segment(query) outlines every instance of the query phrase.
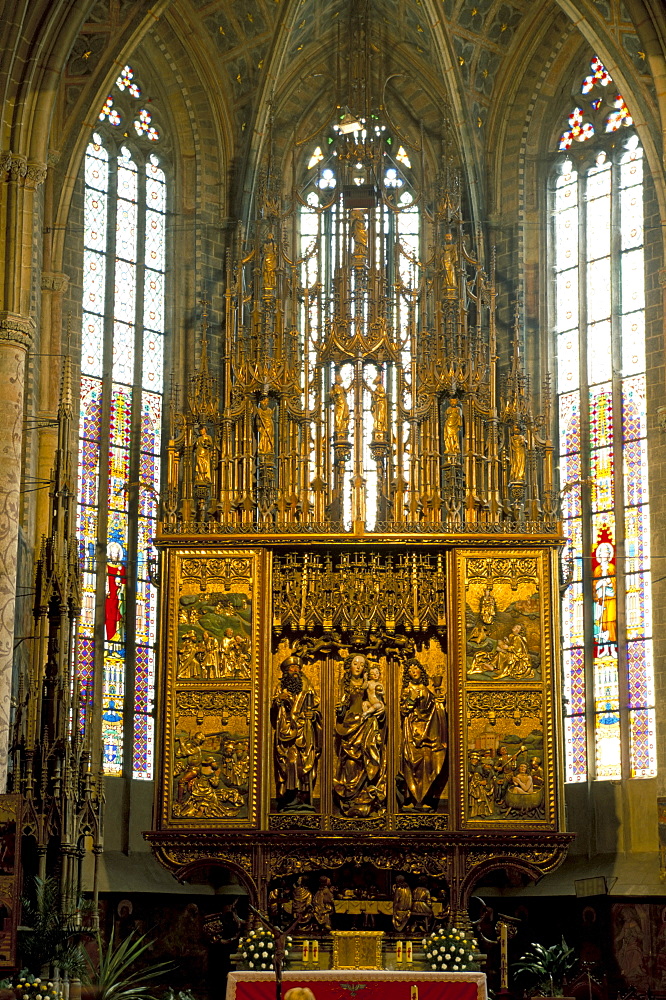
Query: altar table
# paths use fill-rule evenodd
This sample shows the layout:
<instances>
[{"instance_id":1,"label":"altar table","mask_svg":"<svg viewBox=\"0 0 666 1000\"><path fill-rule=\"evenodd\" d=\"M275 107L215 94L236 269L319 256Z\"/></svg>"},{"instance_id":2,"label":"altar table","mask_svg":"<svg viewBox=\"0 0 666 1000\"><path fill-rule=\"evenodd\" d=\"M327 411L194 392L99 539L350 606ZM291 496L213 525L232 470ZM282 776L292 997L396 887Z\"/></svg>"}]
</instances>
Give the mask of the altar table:
<instances>
[{"instance_id":1,"label":"altar table","mask_svg":"<svg viewBox=\"0 0 666 1000\"><path fill-rule=\"evenodd\" d=\"M284 971L282 979L282 997L291 987L308 987L313 993L316 1000L487 1000L486 977L484 973L470 972L455 973L381 970L338 970L304 971ZM226 1000L275 1000L275 978L272 972L236 971L228 974Z\"/></svg>"}]
</instances>

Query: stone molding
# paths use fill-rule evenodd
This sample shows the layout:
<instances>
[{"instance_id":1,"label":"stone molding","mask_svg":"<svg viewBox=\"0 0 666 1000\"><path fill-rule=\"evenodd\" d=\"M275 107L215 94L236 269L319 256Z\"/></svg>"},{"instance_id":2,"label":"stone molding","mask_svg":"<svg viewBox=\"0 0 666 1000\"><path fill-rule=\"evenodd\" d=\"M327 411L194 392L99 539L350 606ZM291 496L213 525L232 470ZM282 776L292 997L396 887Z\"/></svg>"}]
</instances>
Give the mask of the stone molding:
<instances>
[{"instance_id":1,"label":"stone molding","mask_svg":"<svg viewBox=\"0 0 666 1000\"><path fill-rule=\"evenodd\" d=\"M43 271L41 275L41 286L42 290L66 293L69 283L69 275L57 272L47 272Z\"/></svg>"},{"instance_id":2,"label":"stone molding","mask_svg":"<svg viewBox=\"0 0 666 1000\"><path fill-rule=\"evenodd\" d=\"M35 187L40 185L44 182L47 172L46 164L36 161L30 161L24 156L20 154L15 154L10 151L0 152L0 174L5 174L7 180L17 182L21 181Z\"/></svg>"},{"instance_id":3,"label":"stone molding","mask_svg":"<svg viewBox=\"0 0 666 1000\"><path fill-rule=\"evenodd\" d=\"M0 345L5 344L12 344L29 351L32 346L35 332L35 323L31 318L21 316L7 312L0 312Z\"/></svg>"}]
</instances>

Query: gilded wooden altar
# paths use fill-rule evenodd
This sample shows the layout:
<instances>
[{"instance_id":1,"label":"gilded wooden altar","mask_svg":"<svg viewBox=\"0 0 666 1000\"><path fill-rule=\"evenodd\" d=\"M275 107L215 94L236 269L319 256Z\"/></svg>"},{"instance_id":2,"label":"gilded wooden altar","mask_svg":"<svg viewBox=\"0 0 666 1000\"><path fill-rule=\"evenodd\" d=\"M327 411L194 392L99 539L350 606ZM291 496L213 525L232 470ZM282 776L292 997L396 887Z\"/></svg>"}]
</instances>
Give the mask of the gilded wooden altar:
<instances>
[{"instance_id":1,"label":"gilded wooden altar","mask_svg":"<svg viewBox=\"0 0 666 1000\"><path fill-rule=\"evenodd\" d=\"M350 864L381 874L396 933L419 927L419 912L434 920L432 901L439 885L457 912L485 872L505 868L537 879L560 864L570 838L563 825L557 601L560 526L553 472L549 382L542 384L540 413L520 360L518 325L511 360L498 371L494 276L465 234L456 189L439 178L419 255L400 241L399 209L390 192L347 196L341 182L335 216L323 225L331 203L313 208L312 244L294 243L294 229L275 192L264 191L261 216L228 264L219 376L211 374L205 315L199 363L181 398L172 397L166 483L156 545L161 549L160 774L151 842L158 858L182 879L220 864L241 878L254 900L278 917L285 893L302 929L330 931L332 876ZM339 171L357 163L370 175L385 146L369 156L369 140L337 135ZM369 235L385 231L392 212L395 238L384 259ZM329 256L330 226L336 231L336 258Z\"/></svg>"}]
</instances>

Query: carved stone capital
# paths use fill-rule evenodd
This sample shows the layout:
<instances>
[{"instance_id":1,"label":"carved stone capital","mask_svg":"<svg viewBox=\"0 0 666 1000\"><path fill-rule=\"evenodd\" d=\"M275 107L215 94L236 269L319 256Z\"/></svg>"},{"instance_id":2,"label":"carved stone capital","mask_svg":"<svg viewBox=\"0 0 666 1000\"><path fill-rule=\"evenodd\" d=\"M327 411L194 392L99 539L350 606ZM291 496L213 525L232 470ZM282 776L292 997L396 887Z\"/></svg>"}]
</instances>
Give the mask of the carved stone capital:
<instances>
[{"instance_id":1,"label":"carved stone capital","mask_svg":"<svg viewBox=\"0 0 666 1000\"><path fill-rule=\"evenodd\" d=\"M31 162L27 164L27 169L26 182L32 186L36 187L44 183L47 173L47 168L46 164L39 162Z\"/></svg>"},{"instance_id":2,"label":"carved stone capital","mask_svg":"<svg viewBox=\"0 0 666 1000\"><path fill-rule=\"evenodd\" d=\"M47 172L47 164L37 161L29 161L23 154L16 154L9 151L0 152L0 174L5 174L8 181L23 182L35 188L44 182Z\"/></svg>"},{"instance_id":3,"label":"carved stone capital","mask_svg":"<svg viewBox=\"0 0 666 1000\"><path fill-rule=\"evenodd\" d=\"M69 282L69 275L57 272L42 272L41 279L41 286L42 290L54 291L63 293L67 290Z\"/></svg>"},{"instance_id":4,"label":"carved stone capital","mask_svg":"<svg viewBox=\"0 0 666 1000\"><path fill-rule=\"evenodd\" d=\"M35 331L35 325L33 319L6 312L0 312L0 345L8 343L21 347L28 351L31 347L33 342Z\"/></svg>"}]
</instances>

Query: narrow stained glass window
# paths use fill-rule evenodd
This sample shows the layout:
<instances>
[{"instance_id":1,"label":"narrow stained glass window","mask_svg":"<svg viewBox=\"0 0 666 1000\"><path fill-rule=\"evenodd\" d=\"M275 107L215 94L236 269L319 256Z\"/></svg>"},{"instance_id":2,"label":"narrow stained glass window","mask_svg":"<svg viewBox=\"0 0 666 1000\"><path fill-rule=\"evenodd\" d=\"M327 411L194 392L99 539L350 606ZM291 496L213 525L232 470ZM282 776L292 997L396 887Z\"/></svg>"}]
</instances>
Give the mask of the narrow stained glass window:
<instances>
[{"instance_id":1,"label":"narrow stained glass window","mask_svg":"<svg viewBox=\"0 0 666 1000\"><path fill-rule=\"evenodd\" d=\"M651 626L645 382L643 212L643 154L634 131L625 131L633 122L623 98L612 88L612 78L596 56L581 86L581 106L572 111L558 147L567 151L556 167L552 192L553 320L557 358L560 469L565 537L564 573L568 583L562 605L563 653L567 781L623 778L623 760L628 761L630 777L656 774Z\"/></svg>"},{"instance_id":2,"label":"narrow stained glass window","mask_svg":"<svg viewBox=\"0 0 666 1000\"><path fill-rule=\"evenodd\" d=\"M92 702L96 674L101 676L104 764L106 772L148 779L153 777L153 716L157 597L150 573L160 479L160 457L165 319L165 259L167 184L160 156L151 148L160 138L149 114L132 106L143 94L129 65L124 68L100 115L101 124L87 147L84 164L84 223L80 430L79 435L79 544L84 583L83 608L77 635L76 654L82 713ZM111 126L134 117L146 127L136 130L135 143L119 144Z\"/></svg>"}]
</instances>

